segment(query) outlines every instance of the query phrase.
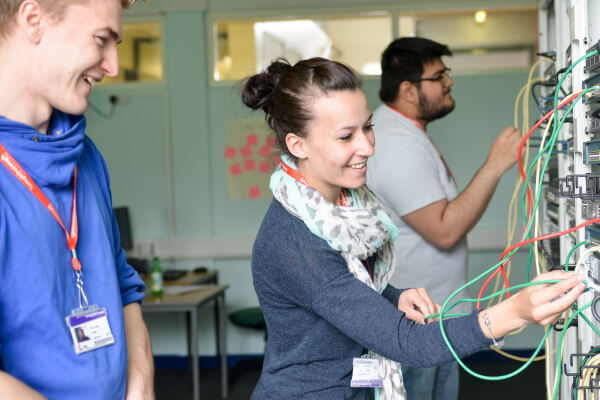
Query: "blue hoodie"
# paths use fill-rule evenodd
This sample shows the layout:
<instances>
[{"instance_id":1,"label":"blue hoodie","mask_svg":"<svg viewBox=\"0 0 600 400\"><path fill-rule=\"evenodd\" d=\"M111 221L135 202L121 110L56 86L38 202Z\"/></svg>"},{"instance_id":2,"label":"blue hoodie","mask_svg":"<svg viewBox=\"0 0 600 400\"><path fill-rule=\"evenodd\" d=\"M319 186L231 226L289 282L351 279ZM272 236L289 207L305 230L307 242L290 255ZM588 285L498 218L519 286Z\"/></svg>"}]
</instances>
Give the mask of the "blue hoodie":
<instances>
[{"instance_id":1,"label":"blue hoodie","mask_svg":"<svg viewBox=\"0 0 600 400\"><path fill-rule=\"evenodd\" d=\"M123 306L143 299L144 286L137 273L126 262L113 212L108 172L100 153L90 139L84 135L86 123L83 116L72 116L56 111L51 118L49 134L44 136L30 126L0 117L0 141L31 177L55 207L68 230L71 223L74 164L78 167L77 198L79 233L77 252L81 264L85 291L90 303L107 309L109 324L115 339L114 344L77 355L65 319L79 304L74 273L64 231L46 208L4 165L0 164L0 351L5 371L51 399L123 399L126 388L127 354L123 316Z\"/></svg>"}]
</instances>

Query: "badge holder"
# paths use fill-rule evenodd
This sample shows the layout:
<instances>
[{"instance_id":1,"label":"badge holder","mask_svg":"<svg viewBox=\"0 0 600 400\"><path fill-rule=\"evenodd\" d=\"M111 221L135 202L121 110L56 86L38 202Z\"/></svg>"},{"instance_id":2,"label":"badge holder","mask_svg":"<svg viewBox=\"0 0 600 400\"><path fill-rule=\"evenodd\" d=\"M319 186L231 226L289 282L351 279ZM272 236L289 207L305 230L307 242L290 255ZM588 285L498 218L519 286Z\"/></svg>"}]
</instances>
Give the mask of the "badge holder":
<instances>
[{"instance_id":1,"label":"badge holder","mask_svg":"<svg viewBox=\"0 0 600 400\"><path fill-rule=\"evenodd\" d=\"M77 284L79 295L79 308L73 310L70 316L67 316L65 319L73 340L75 353L79 354L115 343L114 337L111 332L107 317L107 312L106 308L100 308L96 305L89 305L87 298L83 289L83 284L80 271L76 271L77 277Z\"/></svg>"},{"instance_id":2,"label":"badge holder","mask_svg":"<svg viewBox=\"0 0 600 400\"><path fill-rule=\"evenodd\" d=\"M365 354L362 357L353 359L353 372L350 386L358 388L373 388L382 387L383 383L380 372L380 368L378 360L369 354Z\"/></svg>"}]
</instances>

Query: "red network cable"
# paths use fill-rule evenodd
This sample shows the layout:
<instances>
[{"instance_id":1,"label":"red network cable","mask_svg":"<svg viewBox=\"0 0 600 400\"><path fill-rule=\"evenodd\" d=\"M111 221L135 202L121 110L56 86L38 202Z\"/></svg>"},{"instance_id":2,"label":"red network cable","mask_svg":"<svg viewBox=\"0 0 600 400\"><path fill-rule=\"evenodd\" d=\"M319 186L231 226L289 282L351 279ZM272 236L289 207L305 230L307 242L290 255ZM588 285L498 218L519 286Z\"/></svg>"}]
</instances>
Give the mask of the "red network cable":
<instances>
[{"instance_id":1,"label":"red network cable","mask_svg":"<svg viewBox=\"0 0 600 400\"><path fill-rule=\"evenodd\" d=\"M552 110L542 117L530 130L524 137L521 142L518 152L519 153L518 160L520 174L524 183L527 181L522 162L522 155L523 149L527 141L534 131L555 112ZM566 231L533 238L523 242L518 243L505 250L500 257L501 261L507 253L523 245L536 241L555 237L569 233L592 222L588 222ZM506 289L510 287L507 275L506 274L505 267L514 256L514 254L498 267L487 279L480 290L478 296L478 300L482 300L481 299L486 288L493 278L500 272L502 272ZM529 206L528 211L528 221L526 227L530 225L532 216L533 207L532 194L528 185L526 189ZM557 110L568 104L584 91L582 90L572 94L566 98L558 105ZM480 309L480 301L476 302L476 308ZM526 228L520 240L522 241L525 236ZM507 292L507 298L510 297L510 292Z\"/></svg>"}]
</instances>

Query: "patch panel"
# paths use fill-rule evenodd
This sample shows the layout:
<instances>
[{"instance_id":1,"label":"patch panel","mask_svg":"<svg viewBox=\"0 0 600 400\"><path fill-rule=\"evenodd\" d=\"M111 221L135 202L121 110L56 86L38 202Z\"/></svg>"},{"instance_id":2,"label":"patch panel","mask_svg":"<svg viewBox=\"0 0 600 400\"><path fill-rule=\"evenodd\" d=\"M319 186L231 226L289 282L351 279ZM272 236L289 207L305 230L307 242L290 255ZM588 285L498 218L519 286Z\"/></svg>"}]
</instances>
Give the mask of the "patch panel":
<instances>
[{"instance_id":1,"label":"patch panel","mask_svg":"<svg viewBox=\"0 0 600 400\"><path fill-rule=\"evenodd\" d=\"M589 73L590 71L594 71L600 68L600 54L597 54L591 57L590 57L585 60L584 72ZM595 50L598 50L598 43L587 50L587 54Z\"/></svg>"},{"instance_id":2,"label":"patch panel","mask_svg":"<svg viewBox=\"0 0 600 400\"><path fill-rule=\"evenodd\" d=\"M600 225L598 224L592 224L585 227L585 237L588 242L592 243L587 246L589 247L599 245L600 245Z\"/></svg>"},{"instance_id":3,"label":"patch panel","mask_svg":"<svg viewBox=\"0 0 600 400\"><path fill-rule=\"evenodd\" d=\"M581 208L582 206L581 210L582 218L590 220L590 219L594 219L600 217L600 203L591 203L583 202Z\"/></svg>"},{"instance_id":4,"label":"patch panel","mask_svg":"<svg viewBox=\"0 0 600 400\"><path fill-rule=\"evenodd\" d=\"M592 103L600 101L600 85L600 74L597 74L582 82L583 89L589 89L595 87L597 87L591 91L586 93L583 97L583 103L585 104Z\"/></svg>"},{"instance_id":5,"label":"patch panel","mask_svg":"<svg viewBox=\"0 0 600 400\"><path fill-rule=\"evenodd\" d=\"M598 118L591 118L590 121L589 125L586 131L588 132L586 133L593 134L600 133L600 119Z\"/></svg>"},{"instance_id":6,"label":"patch panel","mask_svg":"<svg viewBox=\"0 0 600 400\"><path fill-rule=\"evenodd\" d=\"M559 206L554 204L548 203L546 209L546 214L552 223L558 224L559 216Z\"/></svg>"},{"instance_id":7,"label":"patch panel","mask_svg":"<svg viewBox=\"0 0 600 400\"><path fill-rule=\"evenodd\" d=\"M600 141L589 141L583 143L584 153L583 151L584 159L584 163L588 165L593 164L600 164Z\"/></svg>"},{"instance_id":8,"label":"patch panel","mask_svg":"<svg viewBox=\"0 0 600 400\"><path fill-rule=\"evenodd\" d=\"M577 100L577 105L566 115L567 106L556 117L568 116L572 123L561 125L556 138L569 140L566 155L551 158L550 162L556 161L557 167L544 181L550 183L545 189L543 201L543 220L544 233L556 232L559 242L559 248L549 248L551 254L544 254L554 260L559 259L559 264L570 263L573 267L581 260L577 273L585 275L589 283L597 282L600 291L600 252L588 253L587 249L600 244L600 224L588 224L600 217L600 27L595 23L600 17L600 2L593 0L541 0L540 5L540 50L546 52L554 51L556 55L556 62L546 61L539 75L545 82L553 78L560 81L560 97L582 90L589 91ZM600 292L588 291L578 298L579 317L574 319L568 330L564 329L567 315L561 316L562 321L561 332L551 332L547 351L558 355L558 345L560 340L563 357L548 357L547 363L550 379L547 398L554 400L586 400L600 397L600 336L597 332L600 325ZM539 106L553 113L554 100L547 97L555 94L557 84L551 92L546 86L540 91ZM588 226L575 230L571 228L585 225L587 221ZM548 68L557 73L549 77ZM588 306L595 303L598 298L598 308ZM592 244L583 245L586 239Z\"/></svg>"}]
</instances>

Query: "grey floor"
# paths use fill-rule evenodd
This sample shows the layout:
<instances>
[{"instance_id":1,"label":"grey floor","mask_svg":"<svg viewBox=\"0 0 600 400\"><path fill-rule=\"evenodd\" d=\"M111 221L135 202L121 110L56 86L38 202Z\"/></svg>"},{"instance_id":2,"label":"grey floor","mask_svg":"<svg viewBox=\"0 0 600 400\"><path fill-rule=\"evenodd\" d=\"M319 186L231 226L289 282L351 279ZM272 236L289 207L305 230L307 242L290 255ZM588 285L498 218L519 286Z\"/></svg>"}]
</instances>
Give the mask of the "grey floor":
<instances>
[{"instance_id":1,"label":"grey floor","mask_svg":"<svg viewBox=\"0 0 600 400\"><path fill-rule=\"evenodd\" d=\"M525 399L530 400L545 399L544 390L544 362L537 362L528 367L524 372L506 381L496 382L483 381L472 377L461 370L459 400L516 400ZM187 371L179 369L157 369L156 374L156 388L157 400L192 400L190 375ZM229 386L229 400L248 400L260 374L259 368L244 370ZM220 399L220 378L217 369L202 369L201 374L201 400L215 400ZM498 375L513 371L522 364L510 361L495 362L468 362L469 367L477 372L488 375Z\"/></svg>"}]
</instances>

